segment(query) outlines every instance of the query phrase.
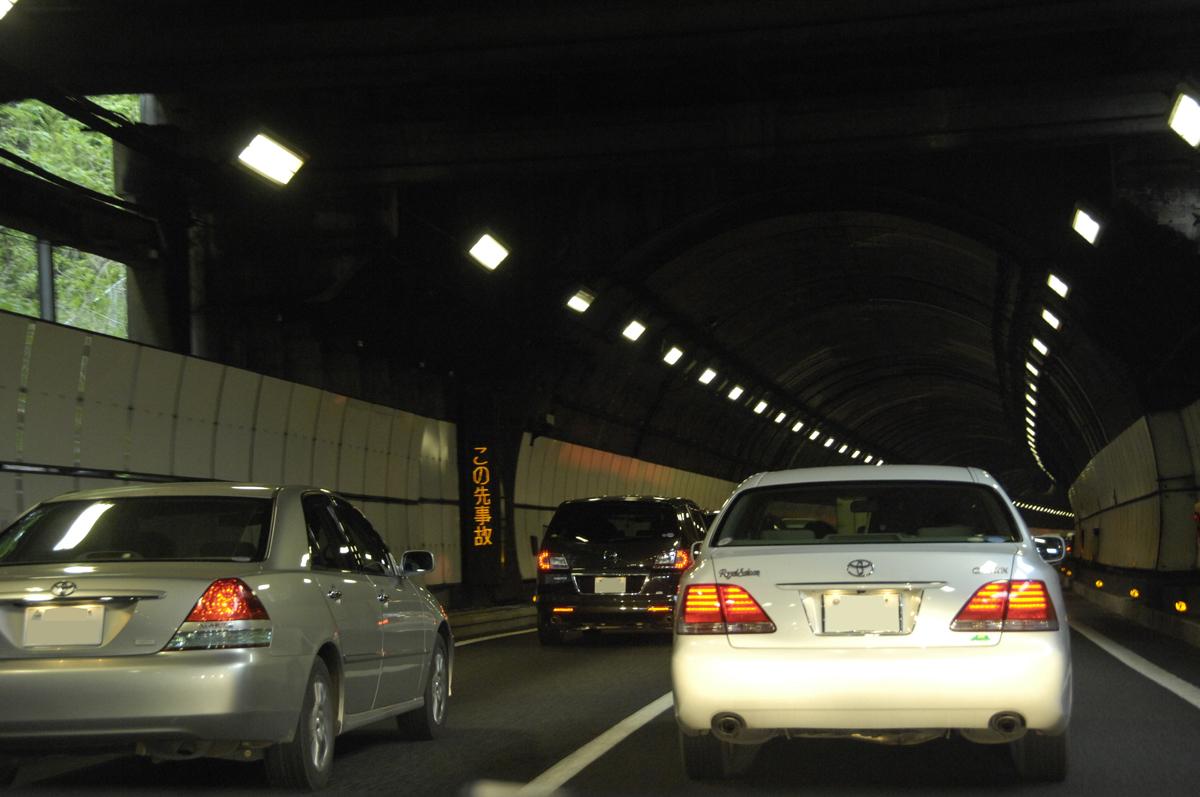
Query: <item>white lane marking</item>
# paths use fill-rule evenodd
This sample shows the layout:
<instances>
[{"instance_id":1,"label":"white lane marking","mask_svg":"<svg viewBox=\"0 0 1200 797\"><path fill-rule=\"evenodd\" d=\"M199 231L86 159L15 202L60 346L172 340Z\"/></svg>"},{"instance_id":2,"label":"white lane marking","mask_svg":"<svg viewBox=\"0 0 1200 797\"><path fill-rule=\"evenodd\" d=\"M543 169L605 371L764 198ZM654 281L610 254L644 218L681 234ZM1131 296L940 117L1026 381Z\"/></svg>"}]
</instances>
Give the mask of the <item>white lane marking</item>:
<instances>
[{"instance_id":1,"label":"white lane marking","mask_svg":"<svg viewBox=\"0 0 1200 797\"><path fill-rule=\"evenodd\" d=\"M585 768L674 704L672 692L668 692L612 727L548 769L520 789L517 793L521 795L542 795L552 793Z\"/></svg>"},{"instance_id":2,"label":"white lane marking","mask_svg":"<svg viewBox=\"0 0 1200 797\"><path fill-rule=\"evenodd\" d=\"M460 641L455 641L455 648L459 647L496 639L532 633L537 629L525 629L511 632L497 634Z\"/></svg>"},{"instance_id":3,"label":"white lane marking","mask_svg":"<svg viewBox=\"0 0 1200 797\"><path fill-rule=\"evenodd\" d=\"M1104 636L1090 627L1075 620L1070 620L1070 626L1092 642L1132 669L1200 709L1200 688L1174 675Z\"/></svg>"}]
</instances>

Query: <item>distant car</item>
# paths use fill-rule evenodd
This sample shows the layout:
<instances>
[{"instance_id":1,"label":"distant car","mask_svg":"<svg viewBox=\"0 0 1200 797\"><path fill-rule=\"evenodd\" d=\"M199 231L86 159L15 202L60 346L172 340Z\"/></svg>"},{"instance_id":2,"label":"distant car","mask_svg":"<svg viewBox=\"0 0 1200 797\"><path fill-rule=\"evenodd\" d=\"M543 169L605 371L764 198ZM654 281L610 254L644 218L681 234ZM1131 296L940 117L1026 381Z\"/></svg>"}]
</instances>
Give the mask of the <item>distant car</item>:
<instances>
[{"instance_id":1,"label":"distant car","mask_svg":"<svg viewBox=\"0 0 1200 797\"><path fill-rule=\"evenodd\" d=\"M438 601L411 576L434 568L432 553L410 550L397 561L363 515L339 495L316 488L194 483L102 489L65 495L36 505L0 534L0 757L79 748L113 748L169 760L204 756L247 761L264 759L271 784L309 791L324 786L331 772L335 736L394 715L404 736L430 739L444 724L451 685L453 637ZM11 782L18 759L9 757L0 775Z\"/></svg>"},{"instance_id":2,"label":"distant car","mask_svg":"<svg viewBox=\"0 0 1200 797\"><path fill-rule=\"evenodd\" d=\"M911 466L856 467L782 471L752 476L736 489L693 566L682 578L672 657L673 690L684 768L691 778L721 778L750 768L759 745L774 737L838 737L892 744L913 744L955 734L977 743L1009 743L1020 774L1035 780L1063 780L1067 770L1067 734L1072 704L1072 667L1063 596L1052 563L1062 558L1063 539L1049 535L1035 542L998 482L979 469Z\"/></svg>"},{"instance_id":3,"label":"distant car","mask_svg":"<svg viewBox=\"0 0 1200 797\"><path fill-rule=\"evenodd\" d=\"M536 595L539 638L543 644L558 644L566 631L587 630L658 631L670 634L679 576L691 563L690 547L704 536L701 510L689 499L636 496L577 499L560 504L548 527L539 554Z\"/></svg>"}]
</instances>

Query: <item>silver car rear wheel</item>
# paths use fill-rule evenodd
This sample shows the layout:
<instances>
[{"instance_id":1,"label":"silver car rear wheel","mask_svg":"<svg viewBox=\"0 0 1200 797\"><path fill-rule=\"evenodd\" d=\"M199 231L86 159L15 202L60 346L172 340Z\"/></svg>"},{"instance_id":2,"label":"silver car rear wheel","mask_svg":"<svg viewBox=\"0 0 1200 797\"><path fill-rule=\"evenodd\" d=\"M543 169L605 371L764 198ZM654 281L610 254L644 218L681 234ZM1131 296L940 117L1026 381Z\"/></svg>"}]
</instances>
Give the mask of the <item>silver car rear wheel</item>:
<instances>
[{"instance_id":1,"label":"silver car rear wheel","mask_svg":"<svg viewBox=\"0 0 1200 797\"><path fill-rule=\"evenodd\" d=\"M333 699L332 682L325 663L318 658L314 663L305 692L304 700L292 741L277 744L266 750L266 765L269 783L274 786L309 791L323 788L328 782L331 773L334 747L336 713Z\"/></svg>"},{"instance_id":2,"label":"silver car rear wheel","mask_svg":"<svg viewBox=\"0 0 1200 797\"><path fill-rule=\"evenodd\" d=\"M424 704L421 708L397 716L397 725L401 735L409 739L429 740L438 735L444 726L448 708L449 686L449 661L445 639L438 635L430 661L430 667L423 694Z\"/></svg>"}]
</instances>

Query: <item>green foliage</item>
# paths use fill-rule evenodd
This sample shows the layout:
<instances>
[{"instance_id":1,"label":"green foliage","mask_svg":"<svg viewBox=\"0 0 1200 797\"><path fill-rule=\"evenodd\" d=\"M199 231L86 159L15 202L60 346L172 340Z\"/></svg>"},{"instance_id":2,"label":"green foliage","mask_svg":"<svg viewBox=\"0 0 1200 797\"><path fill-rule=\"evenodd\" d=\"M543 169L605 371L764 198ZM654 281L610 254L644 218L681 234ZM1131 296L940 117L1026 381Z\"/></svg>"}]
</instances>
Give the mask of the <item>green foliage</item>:
<instances>
[{"instance_id":1,"label":"green foliage","mask_svg":"<svg viewBox=\"0 0 1200 797\"><path fill-rule=\"evenodd\" d=\"M66 180L101 193L115 196L112 159L112 141L107 136L85 129L82 124L34 99L0 106L0 148L7 150ZM125 297L126 268L121 264L65 247L53 248L56 302L56 321L120 337L127 336L127 309ZM36 244L32 236L0 227L0 309L31 315L39 314ZM96 103L135 122L139 117L139 97L135 94L91 98Z\"/></svg>"}]
</instances>

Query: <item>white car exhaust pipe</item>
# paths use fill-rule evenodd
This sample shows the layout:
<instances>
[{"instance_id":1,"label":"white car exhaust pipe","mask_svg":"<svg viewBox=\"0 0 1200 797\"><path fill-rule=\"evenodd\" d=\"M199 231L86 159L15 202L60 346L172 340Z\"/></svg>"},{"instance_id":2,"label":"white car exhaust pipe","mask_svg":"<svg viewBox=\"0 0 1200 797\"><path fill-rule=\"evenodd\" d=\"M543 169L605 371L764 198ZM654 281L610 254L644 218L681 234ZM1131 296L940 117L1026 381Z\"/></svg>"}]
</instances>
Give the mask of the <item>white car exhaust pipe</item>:
<instances>
[{"instance_id":1,"label":"white car exhaust pipe","mask_svg":"<svg viewBox=\"0 0 1200 797\"><path fill-rule=\"evenodd\" d=\"M733 713L722 713L714 716L711 725L713 734L718 738L724 741L734 741L745 731L746 723L742 717Z\"/></svg>"}]
</instances>

